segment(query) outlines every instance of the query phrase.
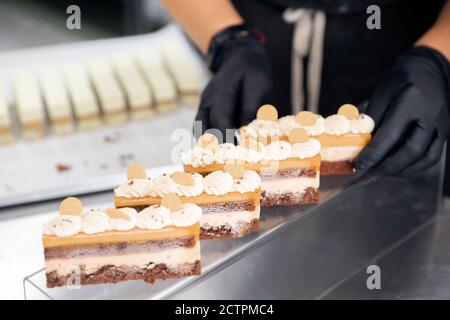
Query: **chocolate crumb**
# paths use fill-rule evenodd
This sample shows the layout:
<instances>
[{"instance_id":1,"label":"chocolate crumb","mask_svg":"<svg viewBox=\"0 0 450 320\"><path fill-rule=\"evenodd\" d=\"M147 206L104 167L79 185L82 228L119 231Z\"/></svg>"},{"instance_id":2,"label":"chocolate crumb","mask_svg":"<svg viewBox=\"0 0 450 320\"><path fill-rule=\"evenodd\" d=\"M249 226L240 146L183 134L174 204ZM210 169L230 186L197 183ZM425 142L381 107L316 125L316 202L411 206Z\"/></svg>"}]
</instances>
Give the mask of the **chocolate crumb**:
<instances>
[{"instance_id":1,"label":"chocolate crumb","mask_svg":"<svg viewBox=\"0 0 450 320\"><path fill-rule=\"evenodd\" d=\"M71 170L71 166L66 164L61 164L61 163L56 165L56 170L57 168L58 173L63 173L67 171Z\"/></svg>"},{"instance_id":2,"label":"chocolate crumb","mask_svg":"<svg viewBox=\"0 0 450 320\"><path fill-rule=\"evenodd\" d=\"M104 142L107 143L115 144L116 143L120 140L120 133L116 132L115 132L110 135L107 135L103 137Z\"/></svg>"},{"instance_id":3,"label":"chocolate crumb","mask_svg":"<svg viewBox=\"0 0 450 320\"><path fill-rule=\"evenodd\" d=\"M132 180L127 184L131 186L132 184L133 186L134 181Z\"/></svg>"}]
</instances>

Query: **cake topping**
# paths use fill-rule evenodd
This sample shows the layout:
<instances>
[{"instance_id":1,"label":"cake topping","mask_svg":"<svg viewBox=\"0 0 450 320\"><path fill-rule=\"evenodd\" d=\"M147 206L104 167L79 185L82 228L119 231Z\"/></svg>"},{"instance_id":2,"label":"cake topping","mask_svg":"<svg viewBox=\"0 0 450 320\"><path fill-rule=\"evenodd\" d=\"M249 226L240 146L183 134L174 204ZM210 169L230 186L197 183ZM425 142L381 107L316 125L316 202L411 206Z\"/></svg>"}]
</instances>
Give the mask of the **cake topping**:
<instances>
[{"instance_id":1,"label":"cake topping","mask_svg":"<svg viewBox=\"0 0 450 320\"><path fill-rule=\"evenodd\" d=\"M76 215L59 215L47 223L43 224L43 233L46 235L54 235L60 237L72 236L80 232L81 217Z\"/></svg>"},{"instance_id":2,"label":"cake topping","mask_svg":"<svg viewBox=\"0 0 450 320\"><path fill-rule=\"evenodd\" d=\"M235 145L231 143L224 143L219 145L218 145L217 149L216 149L214 154L215 158L215 162L222 164L230 160L233 160L238 159L239 155L238 151Z\"/></svg>"},{"instance_id":3,"label":"cake topping","mask_svg":"<svg viewBox=\"0 0 450 320\"><path fill-rule=\"evenodd\" d=\"M328 116L325 120L325 133L331 135L341 135L350 132L350 124L349 120L345 117L341 115L330 115L332 116Z\"/></svg>"},{"instance_id":4,"label":"cake topping","mask_svg":"<svg viewBox=\"0 0 450 320\"><path fill-rule=\"evenodd\" d=\"M254 171L250 170L245 170L243 173L242 177L235 179L233 184L232 191L235 191L241 193L252 192L260 188L261 184L261 179L258 173Z\"/></svg>"},{"instance_id":5,"label":"cake topping","mask_svg":"<svg viewBox=\"0 0 450 320\"><path fill-rule=\"evenodd\" d=\"M121 219L130 221L130 219L129 215L122 211L118 209L112 208L110 208L106 210L106 214L112 219Z\"/></svg>"},{"instance_id":6,"label":"cake topping","mask_svg":"<svg viewBox=\"0 0 450 320\"><path fill-rule=\"evenodd\" d=\"M176 194L180 196L191 197L200 195L203 191L203 178L200 174L196 173L184 173L187 175L192 179L192 185L187 185L179 184L175 181L177 189Z\"/></svg>"},{"instance_id":7,"label":"cake topping","mask_svg":"<svg viewBox=\"0 0 450 320\"><path fill-rule=\"evenodd\" d=\"M152 191L150 195L153 196L158 196L162 197L165 195L173 193L177 193L178 188L177 185L172 179L169 175L162 175L154 179L154 186Z\"/></svg>"},{"instance_id":8,"label":"cake topping","mask_svg":"<svg viewBox=\"0 0 450 320\"><path fill-rule=\"evenodd\" d=\"M133 229L136 225L136 221L137 211L133 208L122 208L118 209L108 209L106 212L109 217L110 230L120 231L124 231Z\"/></svg>"},{"instance_id":9,"label":"cake topping","mask_svg":"<svg viewBox=\"0 0 450 320\"><path fill-rule=\"evenodd\" d=\"M127 177L129 180L136 179L147 179L146 171L144 167L142 165L138 164L133 164L129 166L127 172Z\"/></svg>"},{"instance_id":10,"label":"cake topping","mask_svg":"<svg viewBox=\"0 0 450 320\"><path fill-rule=\"evenodd\" d=\"M186 165L190 165L194 167L194 168L203 166L208 165L213 163L215 158L214 153L213 151L199 147L194 147L194 148L184 153L183 152L181 156L182 162Z\"/></svg>"},{"instance_id":11,"label":"cake topping","mask_svg":"<svg viewBox=\"0 0 450 320\"><path fill-rule=\"evenodd\" d=\"M372 132L375 126L375 124L373 120L370 116L364 114L360 114L358 118L350 121L350 128L352 133L359 134L367 134Z\"/></svg>"},{"instance_id":12,"label":"cake topping","mask_svg":"<svg viewBox=\"0 0 450 320\"><path fill-rule=\"evenodd\" d=\"M300 111L295 117L296 120L298 124L299 124L302 126L311 126L315 125L319 116L309 111Z\"/></svg>"},{"instance_id":13,"label":"cake topping","mask_svg":"<svg viewBox=\"0 0 450 320\"><path fill-rule=\"evenodd\" d=\"M320 142L316 139L310 137L307 141L303 142L296 143L292 145L292 156L295 157L303 159L313 157L319 154L321 150L321 146Z\"/></svg>"},{"instance_id":14,"label":"cake topping","mask_svg":"<svg viewBox=\"0 0 450 320\"><path fill-rule=\"evenodd\" d=\"M259 108L257 112L256 119L260 120L271 121L276 121L278 118L278 114L277 110L274 106L269 104L265 104Z\"/></svg>"},{"instance_id":15,"label":"cake topping","mask_svg":"<svg viewBox=\"0 0 450 320\"><path fill-rule=\"evenodd\" d=\"M171 175L172 180L176 183L183 186L193 186L194 184L194 179L192 175L191 174L179 171L175 172Z\"/></svg>"},{"instance_id":16,"label":"cake topping","mask_svg":"<svg viewBox=\"0 0 450 320\"><path fill-rule=\"evenodd\" d=\"M200 221L202 214L202 210L198 205L190 203L186 203L182 205L182 209L175 212L172 212L171 217L172 220L172 224L179 227L183 227L192 225Z\"/></svg>"},{"instance_id":17,"label":"cake topping","mask_svg":"<svg viewBox=\"0 0 450 320\"><path fill-rule=\"evenodd\" d=\"M288 158L291 157L291 144L285 141L276 141L266 146L265 151L265 156L267 160L283 160Z\"/></svg>"},{"instance_id":18,"label":"cake topping","mask_svg":"<svg viewBox=\"0 0 450 320\"><path fill-rule=\"evenodd\" d=\"M171 212L179 211L182 210L183 206L181 200L176 194L172 193L173 194L168 194L163 197L162 198L161 202L161 206L168 208Z\"/></svg>"},{"instance_id":19,"label":"cake topping","mask_svg":"<svg viewBox=\"0 0 450 320\"><path fill-rule=\"evenodd\" d=\"M306 142L309 139L308 134L305 129L299 128L294 128L289 134L289 141L291 144L302 143Z\"/></svg>"},{"instance_id":20,"label":"cake topping","mask_svg":"<svg viewBox=\"0 0 450 320\"><path fill-rule=\"evenodd\" d=\"M81 202L79 198L73 197L68 197L62 201L59 207L59 211L60 215L70 215L79 216L83 215L84 210Z\"/></svg>"},{"instance_id":21,"label":"cake topping","mask_svg":"<svg viewBox=\"0 0 450 320\"><path fill-rule=\"evenodd\" d=\"M235 179L239 179L243 177L245 169L244 170L244 166L242 163L235 161L229 161L231 162L227 162L224 167L224 171L228 173Z\"/></svg>"},{"instance_id":22,"label":"cake topping","mask_svg":"<svg viewBox=\"0 0 450 320\"><path fill-rule=\"evenodd\" d=\"M241 146L247 149L248 149L260 152L263 151L264 147L264 146L262 143L251 137L246 137L242 140L241 145Z\"/></svg>"},{"instance_id":23,"label":"cake topping","mask_svg":"<svg viewBox=\"0 0 450 320\"><path fill-rule=\"evenodd\" d=\"M134 180L129 180L118 187L114 191L116 196L119 197L131 198L136 197L144 197L152 194L153 190L153 182L148 179L132 179Z\"/></svg>"},{"instance_id":24,"label":"cake topping","mask_svg":"<svg viewBox=\"0 0 450 320\"><path fill-rule=\"evenodd\" d=\"M359 110L354 105L350 104L343 104L338 110L337 114L345 117L349 120L354 120L359 118Z\"/></svg>"},{"instance_id":25,"label":"cake topping","mask_svg":"<svg viewBox=\"0 0 450 320\"><path fill-rule=\"evenodd\" d=\"M198 147L212 151L214 151L217 147L218 146L218 142L217 137L212 134L206 133L199 137L197 144Z\"/></svg>"},{"instance_id":26,"label":"cake topping","mask_svg":"<svg viewBox=\"0 0 450 320\"><path fill-rule=\"evenodd\" d=\"M152 230L161 229L172 224L170 211L167 207L154 205L146 208L137 214L136 222L136 226L141 229L147 229Z\"/></svg>"},{"instance_id":27,"label":"cake topping","mask_svg":"<svg viewBox=\"0 0 450 320\"><path fill-rule=\"evenodd\" d=\"M204 191L209 194L218 195L222 195L227 193L231 191L233 184L233 177L229 173L219 170L211 173L206 176L203 181Z\"/></svg>"},{"instance_id":28,"label":"cake topping","mask_svg":"<svg viewBox=\"0 0 450 320\"><path fill-rule=\"evenodd\" d=\"M109 230L109 217L104 211L98 210L95 210L88 212L82 217L81 222L81 231L86 234L92 234L104 232Z\"/></svg>"}]
</instances>

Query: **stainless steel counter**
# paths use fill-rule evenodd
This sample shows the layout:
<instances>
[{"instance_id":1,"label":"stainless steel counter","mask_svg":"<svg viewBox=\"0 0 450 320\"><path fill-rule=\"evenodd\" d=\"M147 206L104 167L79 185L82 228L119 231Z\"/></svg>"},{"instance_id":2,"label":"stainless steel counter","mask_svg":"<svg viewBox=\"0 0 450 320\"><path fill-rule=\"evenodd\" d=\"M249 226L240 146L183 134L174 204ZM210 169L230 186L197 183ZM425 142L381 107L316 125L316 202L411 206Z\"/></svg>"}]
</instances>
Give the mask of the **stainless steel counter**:
<instances>
[{"instance_id":1,"label":"stainless steel counter","mask_svg":"<svg viewBox=\"0 0 450 320\"><path fill-rule=\"evenodd\" d=\"M322 200L320 205L302 208L292 207L263 209L262 214L262 227L260 232L241 239L202 241L202 276L168 281L160 281L153 285L137 281L123 283L115 285L88 286L77 289L45 289L44 274L41 270L27 278L25 282L27 298L53 298L57 299L86 298L90 299L123 298L158 299L162 298L199 299L209 298L258 299L298 298L361 297L373 292L367 289L365 267L379 261L393 253L407 239L430 226L439 210L440 178L435 169L419 180L412 181L372 177L359 179L333 177L322 179ZM382 280L394 277L389 268L381 265ZM404 261L394 260L396 266ZM357 292L357 287L366 292Z\"/></svg>"}]
</instances>

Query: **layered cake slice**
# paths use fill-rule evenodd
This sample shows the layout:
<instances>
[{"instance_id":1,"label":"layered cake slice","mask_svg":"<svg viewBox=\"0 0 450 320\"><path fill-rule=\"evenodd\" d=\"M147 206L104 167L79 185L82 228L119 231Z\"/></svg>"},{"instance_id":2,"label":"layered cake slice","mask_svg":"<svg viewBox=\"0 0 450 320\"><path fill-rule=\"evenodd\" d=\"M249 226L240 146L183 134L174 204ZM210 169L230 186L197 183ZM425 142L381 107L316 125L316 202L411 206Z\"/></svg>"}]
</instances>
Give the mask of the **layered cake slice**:
<instances>
[{"instance_id":1,"label":"layered cake slice","mask_svg":"<svg viewBox=\"0 0 450 320\"><path fill-rule=\"evenodd\" d=\"M371 134L374 128L374 120L369 116L364 114L360 114L358 110L354 105L346 104L340 107L337 113L326 118L324 122L325 131L317 137L322 146L321 156L322 156L321 172L325 175L338 174L349 174L354 173L353 162L362 150L368 145L372 138Z\"/></svg>"},{"instance_id":2,"label":"layered cake slice","mask_svg":"<svg viewBox=\"0 0 450 320\"><path fill-rule=\"evenodd\" d=\"M265 112L271 108L266 105L260 108L256 119L240 130L244 139L248 137L256 139L264 144L267 144L273 141L289 141L289 133L294 129L301 128L307 131L310 136L320 141L321 145L321 175L342 174L348 174L353 173L353 161L364 147L371 141L371 133L374 128L374 122L368 115L360 114L358 110L354 105L346 104L339 108L337 113L326 118L308 111L303 111L295 115L290 115L279 118L275 123L276 115L276 109L271 111L272 115L270 117L264 116Z\"/></svg>"},{"instance_id":3,"label":"layered cake slice","mask_svg":"<svg viewBox=\"0 0 450 320\"><path fill-rule=\"evenodd\" d=\"M243 165L239 163L227 163L222 170L215 171L205 177L196 173L176 172L170 175L166 174L158 177L151 181L146 177L144 168L139 169L136 165L130 167L128 171L128 181L115 189L115 201L116 207L133 207L139 211L151 205L159 204L166 195L174 193L180 196L183 203L192 203L198 205L202 210L203 214L200 221L201 229L201 239L233 238L240 237L259 229L261 182L260 177L255 171L245 170Z\"/></svg>"},{"instance_id":4,"label":"layered cake slice","mask_svg":"<svg viewBox=\"0 0 450 320\"><path fill-rule=\"evenodd\" d=\"M299 127L290 131L289 141L274 141L266 146L252 137L244 137L241 144L237 146L229 143L219 144L213 135L205 135L200 138L196 147L181 155L185 171L205 175L218 170L222 170L227 161L242 161L246 170L253 170L261 176L261 205L265 206L278 205L287 205L316 203L319 201L320 167L321 158L320 153L321 146L318 140L308 137L307 132Z\"/></svg>"},{"instance_id":5,"label":"layered cake slice","mask_svg":"<svg viewBox=\"0 0 450 320\"><path fill-rule=\"evenodd\" d=\"M50 288L68 285L72 286L94 284L115 283L127 280L142 280L152 283L157 279L166 279L200 274L200 244L199 239L201 208L193 204L182 204L179 198L171 196L162 199L161 205L152 206L138 213L134 208L128 208L85 211L80 201L76 198L67 198L60 204L59 215L43 226L43 240L47 286Z\"/></svg>"}]
</instances>

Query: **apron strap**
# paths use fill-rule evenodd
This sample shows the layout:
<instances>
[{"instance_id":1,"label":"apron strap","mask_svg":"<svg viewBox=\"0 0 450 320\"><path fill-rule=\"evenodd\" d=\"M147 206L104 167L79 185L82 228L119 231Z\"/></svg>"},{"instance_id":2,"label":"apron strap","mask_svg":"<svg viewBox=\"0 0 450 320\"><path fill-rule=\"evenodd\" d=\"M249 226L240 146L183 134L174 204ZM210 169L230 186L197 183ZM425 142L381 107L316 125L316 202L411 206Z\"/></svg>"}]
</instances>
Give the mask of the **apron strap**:
<instances>
[{"instance_id":1,"label":"apron strap","mask_svg":"<svg viewBox=\"0 0 450 320\"><path fill-rule=\"evenodd\" d=\"M291 98L293 113L297 113L305 109L305 103L303 59L308 56L309 60L306 81L306 91L310 111L317 113L320 93L322 68L324 37L326 22L326 17L325 12L311 9L293 8L287 8L283 14L283 20L288 23L294 24L291 63L292 68L291 73Z\"/></svg>"}]
</instances>

